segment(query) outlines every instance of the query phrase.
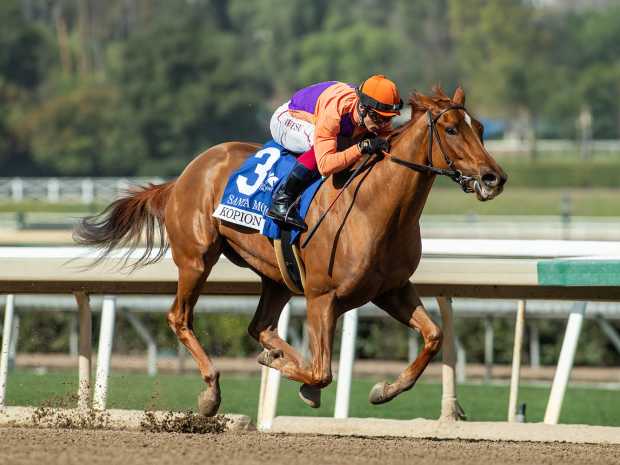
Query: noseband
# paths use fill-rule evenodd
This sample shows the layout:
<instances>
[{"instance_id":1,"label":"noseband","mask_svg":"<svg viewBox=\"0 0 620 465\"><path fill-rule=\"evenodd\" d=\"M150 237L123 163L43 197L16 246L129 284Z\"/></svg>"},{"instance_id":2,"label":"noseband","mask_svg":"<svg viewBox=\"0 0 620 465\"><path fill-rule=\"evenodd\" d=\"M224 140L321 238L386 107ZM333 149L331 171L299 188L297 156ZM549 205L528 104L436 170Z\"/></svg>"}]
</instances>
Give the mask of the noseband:
<instances>
[{"instance_id":1,"label":"noseband","mask_svg":"<svg viewBox=\"0 0 620 465\"><path fill-rule=\"evenodd\" d=\"M429 173L437 175L447 176L460 185L463 191L468 193L475 192L472 183L475 177L463 175L461 171L455 169L453 161L449 158L444 149L438 132L437 125L438 120L446 113L453 110L461 110L466 111L465 107L461 105L453 105L444 109L434 117L430 110L427 111L428 124L428 139L427 164L424 165L408 161L388 154L388 158L393 162L407 167L415 171ZM436 139L441 153L449 169L444 169L433 166L432 155L434 138Z\"/></svg>"}]
</instances>

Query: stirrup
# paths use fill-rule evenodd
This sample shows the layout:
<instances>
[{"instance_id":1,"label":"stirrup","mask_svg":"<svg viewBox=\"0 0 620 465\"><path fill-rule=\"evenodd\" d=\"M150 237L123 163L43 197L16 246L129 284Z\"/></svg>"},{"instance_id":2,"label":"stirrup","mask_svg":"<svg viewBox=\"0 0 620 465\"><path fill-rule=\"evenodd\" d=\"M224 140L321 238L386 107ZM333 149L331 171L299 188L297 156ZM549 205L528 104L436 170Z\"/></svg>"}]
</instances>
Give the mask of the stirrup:
<instances>
[{"instance_id":1,"label":"stirrup","mask_svg":"<svg viewBox=\"0 0 620 465\"><path fill-rule=\"evenodd\" d=\"M304 232L308 230L308 228L304 220L299 216L294 215L290 216L288 214L282 219L282 223L289 226L293 226L303 231Z\"/></svg>"},{"instance_id":2,"label":"stirrup","mask_svg":"<svg viewBox=\"0 0 620 465\"><path fill-rule=\"evenodd\" d=\"M270 208L265 215L275 221L288 226L292 226L302 230L304 232L308 230L308 228L305 222L299 213L291 210L295 209L298 205L301 197L299 197L289 205L285 214L281 214L281 213Z\"/></svg>"},{"instance_id":3,"label":"stirrup","mask_svg":"<svg viewBox=\"0 0 620 465\"><path fill-rule=\"evenodd\" d=\"M300 203L301 197L300 195L288 208L283 220L284 223L298 228L305 232L308 228L305 222L301 216L299 212L298 204Z\"/></svg>"},{"instance_id":4,"label":"stirrup","mask_svg":"<svg viewBox=\"0 0 620 465\"><path fill-rule=\"evenodd\" d=\"M303 219L299 216L292 215L289 217L289 213L282 215L276 212L269 211L264 215L279 223L282 225L291 226L298 228L305 232L308 228L306 224Z\"/></svg>"}]
</instances>

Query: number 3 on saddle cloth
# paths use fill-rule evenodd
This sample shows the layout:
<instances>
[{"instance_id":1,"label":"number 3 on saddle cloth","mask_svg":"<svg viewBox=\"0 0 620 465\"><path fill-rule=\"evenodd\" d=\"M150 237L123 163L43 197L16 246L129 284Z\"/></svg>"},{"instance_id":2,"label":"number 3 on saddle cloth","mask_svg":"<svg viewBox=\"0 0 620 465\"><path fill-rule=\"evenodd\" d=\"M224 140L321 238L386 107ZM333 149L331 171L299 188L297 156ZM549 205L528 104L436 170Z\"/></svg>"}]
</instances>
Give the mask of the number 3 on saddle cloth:
<instances>
[{"instance_id":1,"label":"number 3 on saddle cloth","mask_svg":"<svg viewBox=\"0 0 620 465\"><path fill-rule=\"evenodd\" d=\"M294 293L303 294L305 277L303 265L299 257L297 242L301 231L293 227L281 228L279 224L265 216L270 206L273 192L292 169L295 163L295 157L283 147L271 140L252 156L248 158L238 170L233 173L229 179L220 202L213 215L218 219L260 231L264 235L274 240L274 246L278 263L286 284ZM306 189L299 200L299 213L304 218L312 200L323 181L320 177Z\"/></svg>"}]
</instances>

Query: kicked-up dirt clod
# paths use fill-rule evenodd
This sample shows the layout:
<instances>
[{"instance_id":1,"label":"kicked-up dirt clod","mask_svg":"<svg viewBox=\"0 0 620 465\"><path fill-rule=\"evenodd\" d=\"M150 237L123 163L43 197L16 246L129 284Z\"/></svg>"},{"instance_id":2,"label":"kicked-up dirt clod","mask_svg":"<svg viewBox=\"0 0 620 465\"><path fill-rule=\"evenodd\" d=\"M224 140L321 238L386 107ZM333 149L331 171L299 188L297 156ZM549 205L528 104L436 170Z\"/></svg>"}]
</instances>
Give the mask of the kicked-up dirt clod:
<instances>
[{"instance_id":1,"label":"kicked-up dirt clod","mask_svg":"<svg viewBox=\"0 0 620 465\"><path fill-rule=\"evenodd\" d=\"M184 413L179 413L170 411L165 413L163 417L158 417L154 412L146 411L140 426L143 431L159 433L189 433L194 434L221 433L225 431L227 423L229 420L222 415L218 415L213 417L207 417L188 411Z\"/></svg>"}]
</instances>

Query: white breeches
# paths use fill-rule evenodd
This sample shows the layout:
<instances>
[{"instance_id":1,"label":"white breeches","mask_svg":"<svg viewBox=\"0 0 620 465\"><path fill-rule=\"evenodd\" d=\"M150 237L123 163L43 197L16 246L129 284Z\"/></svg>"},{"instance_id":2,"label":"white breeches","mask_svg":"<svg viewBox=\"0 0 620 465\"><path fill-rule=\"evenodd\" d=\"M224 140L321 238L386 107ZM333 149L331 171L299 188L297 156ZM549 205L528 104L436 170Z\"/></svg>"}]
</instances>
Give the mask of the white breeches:
<instances>
[{"instance_id":1,"label":"white breeches","mask_svg":"<svg viewBox=\"0 0 620 465\"><path fill-rule=\"evenodd\" d=\"M275 110L270 122L270 127L272 138L279 144L294 153L303 153L309 150L314 144L314 125L306 121L293 117L288 111L288 101Z\"/></svg>"}]
</instances>

